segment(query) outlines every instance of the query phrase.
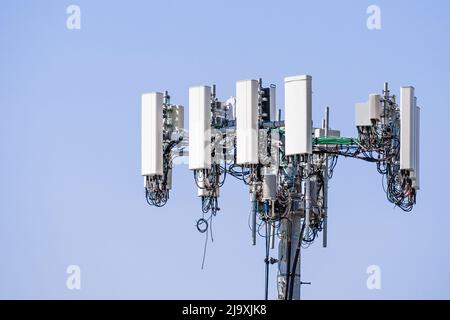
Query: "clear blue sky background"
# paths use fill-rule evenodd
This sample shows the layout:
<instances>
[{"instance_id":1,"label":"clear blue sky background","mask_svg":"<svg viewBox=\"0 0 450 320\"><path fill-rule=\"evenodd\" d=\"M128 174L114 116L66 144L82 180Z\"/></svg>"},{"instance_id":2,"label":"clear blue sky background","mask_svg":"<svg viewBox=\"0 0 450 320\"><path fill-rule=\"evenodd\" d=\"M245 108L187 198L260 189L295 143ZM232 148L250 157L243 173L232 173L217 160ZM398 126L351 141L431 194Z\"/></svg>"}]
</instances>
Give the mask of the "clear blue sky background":
<instances>
[{"instance_id":1,"label":"clear blue sky background","mask_svg":"<svg viewBox=\"0 0 450 320\"><path fill-rule=\"evenodd\" d=\"M177 298L232 298L263 299L264 269L262 240L256 248L251 246L247 221L249 206L247 188L230 179L221 193L220 204L222 209L214 224L215 243L209 246L205 270L200 270L204 238L193 226L201 211L191 173L184 164L175 168L174 187L169 204L160 210L146 206L140 174L140 95L144 92L169 90L175 103L188 104L188 86L217 83L219 97L225 99L234 94L235 80L260 77L279 86L278 105L283 106L282 78L289 75L309 74L313 76L314 121L319 124L325 105L332 106L331 124L345 135L354 137L354 103L366 100L369 93L381 91L385 80L397 94L401 85L414 85L422 109L422 189L418 196L418 204L412 213L404 213L387 202L381 184L381 178L373 165L353 160L340 159L330 186L329 248L322 249L320 240L304 253L303 280L313 282L303 290L303 298L344 298L377 299L450 298L450 213L447 205L449 174L446 164L449 160L448 132L450 81L450 2L442 1L127 1L39 1L1 1L0 19L0 298ZM382 11L382 30L373 32L366 28L366 8L371 4L378 4ZM82 272L82 290L73 292L66 288L66 266L78 264ZM382 290L369 291L366 287L366 267L373 264L380 265L382 273ZM66 30L66 6L78 4L82 12L82 30ZM273 267L270 297L276 294Z\"/></svg>"}]
</instances>

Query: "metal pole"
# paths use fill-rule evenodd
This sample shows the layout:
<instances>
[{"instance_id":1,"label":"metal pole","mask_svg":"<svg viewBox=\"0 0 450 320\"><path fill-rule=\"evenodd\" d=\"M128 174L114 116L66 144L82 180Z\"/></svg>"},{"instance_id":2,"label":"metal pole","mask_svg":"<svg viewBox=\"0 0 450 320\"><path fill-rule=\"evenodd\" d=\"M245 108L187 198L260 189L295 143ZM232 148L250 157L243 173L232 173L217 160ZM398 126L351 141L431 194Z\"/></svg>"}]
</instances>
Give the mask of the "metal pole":
<instances>
[{"instance_id":1,"label":"metal pole","mask_svg":"<svg viewBox=\"0 0 450 320\"><path fill-rule=\"evenodd\" d=\"M311 181L310 176L311 166L310 162L311 160L309 156L305 154L306 168L306 169L308 176L305 182L305 223L306 223L305 227L305 231L306 235L309 235L310 214L311 204Z\"/></svg>"},{"instance_id":2,"label":"metal pole","mask_svg":"<svg viewBox=\"0 0 450 320\"><path fill-rule=\"evenodd\" d=\"M252 190L251 194L252 212L251 211L252 217L251 216L252 222L252 244L255 245L256 245L256 218L257 212L256 214L257 209L256 194L256 190Z\"/></svg>"},{"instance_id":3,"label":"metal pole","mask_svg":"<svg viewBox=\"0 0 450 320\"><path fill-rule=\"evenodd\" d=\"M293 231L292 224L293 222L287 220L286 244L285 249L286 247L287 254L286 263L285 261L286 266L285 277L285 286L283 294L284 300L287 300L288 296L288 290L290 285L291 277L290 278L291 270L291 266L292 246L291 247Z\"/></svg>"},{"instance_id":4,"label":"metal pole","mask_svg":"<svg viewBox=\"0 0 450 320\"><path fill-rule=\"evenodd\" d=\"M327 247L327 233L328 211L328 204L327 206L328 200L328 156L329 155L325 154L324 174L323 185L323 209L324 213L323 230L323 248ZM329 131L329 107L326 107L324 123L324 126L325 136L328 137Z\"/></svg>"},{"instance_id":5,"label":"metal pole","mask_svg":"<svg viewBox=\"0 0 450 320\"><path fill-rule=\"evenodd\" d=\"M301 249L304 233L305 223L303 223L301 227L301 229L300 234L298 239L295 253L294 258L293 273L297 279L296 275L297 267L298 265L299 269L299 274L298 281L300 281L298 291L299 289L300 292L302 283L301 280L301 269L300 271L301 265L300 263L301 259ZM291 286L289 290L289 299L293 299L293 292L294 286ZM299 294L299 298L300 300L300 296Z\"/></svg>"},{"instance_id":6,"label":"metal pole","mask_svg":"<svg viewBox=\"0 0 450 320\"><path fill-rule=\"evenodd\" d=\"M301 300L301 260L299 256L296 261L295 259L298 243L300 243L300 237L303 237L303 233L301 231L302 227L302 223L301 220L302 218L300 214L294 214L292 218L293 219L292 226L292 237L291 242L295 245L291 245L292 268L291 269L291 277L289 293L290 293L289 298L293 300ZM303 228L303 232L306 230Z\"/></svg>"},{"instance_id":7,"label":"metal pole","mask_svg":"<svg viewBox=\"0 0 450 320\"><path fill-rule=\"evenodd\" d=\"M270 233L269 224L267 220L265 223L266 240L265 243L266 254L265 263L265 300L268 300L268 294L269 288L268 290L269 282L269 263L270 263L269 259L270 241L269 236L270 238L269 231Z\"/></svg>"},{"instance_id":8,"label":"metal pole","mask_svg":"<svg viewBox=\"0 0 450 320\"><path fill-rule=\"evenodd\" d=\"M305 226L302 233L302 218L301 214L293 214L292 219L292 223L291 242L297 244L301 241L300 236L302 239L304 234L309 235L309 228L311 209L311 179L308 177L305 182L304 194L305 196L305 217L304 222ZM301 278L301 258L299 257L297 261L294 261L295 265L295 269L292 265L291 271L293 269L294 272L291 272L291 289L292 295L290 295L290 299L295 300L301 300L301 287L302 283ZM305 163L306 170L309 176L311 168L311 163L312 158L305 154ZM291 244L291 256L294 257L297 249L297 245L293 246Z\"/></svg>"},{"instance_id":9,"label":"metal pole","mask_svg":"<svg viewBox=\"0 0 450 320\"><path fill-rule=\"evenodd\" d=\"M277 278L278 290L278 300L287 300L288 297L294 300L300 300L300 288L301 284L300 271L300 258L297 262L293 261L300 236L302 215L299 213L291 214L291 220L285 219L281 221L282 235L279 244L278 251L279 257L278 262L279 266L279 270ZM295 269L293 263L296 263ZM292 291L292 295L288 294Z\"/></svg>"},{"instance_id":10,"label":"metal pole","mask_svg":"<svg viewBox=\"0 0 450 320\"><path fill-rule=\"evenodd\" d=\"M273 223L270 223L270 249L274 249L275 245L275 240L276 233L275 222L271 222ZM275 218L275 202L273 199L271 202L271 218Z\"/></svg>"},{"instance_id":11,"label":"metal pole","mask_svg":"<svg viewBox=\"0 0 450 320\"><path fill-rule=\"evenodd\" d=\"M275 240L276 233L275 224L274 222L270 224L270 249L274 249L275 247L275 242L276 238Z\"/></svg>"}]
</instances>

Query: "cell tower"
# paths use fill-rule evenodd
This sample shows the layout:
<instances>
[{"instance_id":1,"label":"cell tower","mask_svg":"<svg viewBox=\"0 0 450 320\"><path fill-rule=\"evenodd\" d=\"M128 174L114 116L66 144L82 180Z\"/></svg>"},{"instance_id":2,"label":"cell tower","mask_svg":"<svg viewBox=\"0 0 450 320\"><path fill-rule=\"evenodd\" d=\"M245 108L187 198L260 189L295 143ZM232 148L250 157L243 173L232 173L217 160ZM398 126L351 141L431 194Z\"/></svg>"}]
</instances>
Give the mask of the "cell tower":
<instances>
[{"instance_id":1,"label":"cell tower","mask_svg":"<svg viewBox=\"0 0 450 320\"><path fill-rule=\"evenodd\" d=\"M281 112L276 105L276 86L263 87L262 80L245 80L236 82L236 95L223 102L218 100L215 86L198 86L189 88L189 135L184 128L184 107L172 104L168 93L151 93L142 95L142 174L145 179L145 198L150 205L160 207L167 203L172 185L172 166L174 157L189 156L189 168L193 173L197 194L201 201L202 216L197 223L198 230L203 233L207 232L210 223L219 210L218 202L220 191L228 175L241 181L249 187L250 199L252 242L255 246L258 233L265 239L265 298L268 298L269 270L270 264L278 264L277 288L279 300L300 299L301 281L300 273L301 249L311 245L322 231L323 246L327 247L328 186L339 157L350 157L374 163L378 171L382 175L388 200L405 211L411 211L416 201L416 195L420 186L419 137L420 110L412 87L401 87L400 92L400 103L391 95L386 82L382 94L370 94L367 102L355 104L356 138L341 137L340 132L330 128L328 106L321 127L312 127L312 77L307 75L284 78L285 120L281 120ZM275 248L278 241L278 259L270 258L270 250Z\"/></svg>"}]
</instances>

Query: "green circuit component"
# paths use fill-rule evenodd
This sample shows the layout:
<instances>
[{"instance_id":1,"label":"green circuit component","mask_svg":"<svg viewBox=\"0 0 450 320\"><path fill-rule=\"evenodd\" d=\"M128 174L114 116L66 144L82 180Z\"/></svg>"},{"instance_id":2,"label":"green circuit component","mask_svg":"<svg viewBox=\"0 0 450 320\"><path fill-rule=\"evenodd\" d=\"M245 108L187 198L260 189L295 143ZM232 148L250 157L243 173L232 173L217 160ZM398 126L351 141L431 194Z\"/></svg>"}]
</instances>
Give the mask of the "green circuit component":
<instances>
[{"instance_id":1,"label":"green circuit component","mask_svg":"<svg viewBox=\"0 0 450 320\"><path fill-rule=\"evenodd\" d=\"M353 145L357 143L357 139L344 137L322 137L318 138L314 138L313 140L313 144L327 144L346 145Z\"/></svg>"}]
</instances>

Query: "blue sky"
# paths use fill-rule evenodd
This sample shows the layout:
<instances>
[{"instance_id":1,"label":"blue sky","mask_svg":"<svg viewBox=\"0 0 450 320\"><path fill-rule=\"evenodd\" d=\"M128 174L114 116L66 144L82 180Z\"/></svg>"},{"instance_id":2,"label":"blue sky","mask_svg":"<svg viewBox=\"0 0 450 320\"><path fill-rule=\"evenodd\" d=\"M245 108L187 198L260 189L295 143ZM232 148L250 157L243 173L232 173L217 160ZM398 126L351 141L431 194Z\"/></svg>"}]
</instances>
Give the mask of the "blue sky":
<instances>
[{"instance_id":1,"label":"blue sky","mask_svg":"<svg viewBox=\"0 0 450 320\"><path fill-rule=\"evenodd\" d=\"M2 1L0 12L0 298L57 298L68 299L93 298L182 299L261 299L264 294L264 241L252 248L247 221L249 206L247 188L230 179L220 194L221 211L214 221L214 243L209 245L205 270L200 270L204 237L196 232L195 221L201 213L191 172L184 166L175 167L174 188L168 206L158 209L146 206L140 174L140 95L145 92L169 90L173 102L188 105L188 86L216 83L219 98L225 99L234 94L235 80L260 77L278 86L278 105L283 106L282 82L285 75L308 74L313 76L313 118L319 124L325 105L331 106L331 125L347 136L355 136L354 103L366 100L369 93L381 91L385 80L398 95L400 85L414 85L421 108L421 144L422 186L415 209L409 214L396 209L387 201L381 185L381 177L372 164L341 158L330 186L329 248L323 249L319 241L304 252L303 277L313 285L302 288L304 299L407 299L450 298L450 245L448 233L450 217L446 203L448 180L448 131L450 79L450 26L448 1L175 1L55 1ZM367 290L366 267L379 264L382 274L382 290ZM366 9L371 3L381 7L382 30L368 30ZM66 9L71 3L81 7L81 30L68 30ZM68 290L66 269L70 264L81 267L81 290ZM270 293L275 298L274 267Z\"/></svg>"}]
</instances>

